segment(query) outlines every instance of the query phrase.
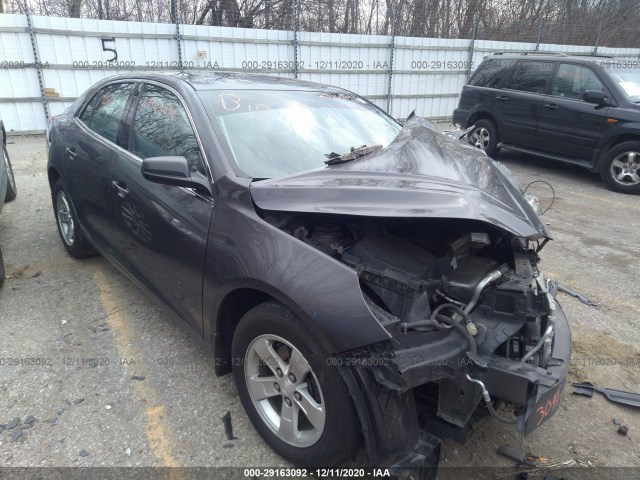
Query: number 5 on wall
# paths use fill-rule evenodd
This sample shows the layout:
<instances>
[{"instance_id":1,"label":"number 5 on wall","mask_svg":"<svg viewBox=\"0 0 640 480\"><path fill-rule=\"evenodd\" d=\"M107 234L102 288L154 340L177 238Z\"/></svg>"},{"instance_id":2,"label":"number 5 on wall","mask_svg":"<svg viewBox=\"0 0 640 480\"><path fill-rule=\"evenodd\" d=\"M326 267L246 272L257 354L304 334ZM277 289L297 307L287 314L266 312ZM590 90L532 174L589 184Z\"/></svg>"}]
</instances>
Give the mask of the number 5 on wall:
<instances>
[{"instance_id":1,"label":"number 5 on wall","mask_svg":"<svg viewBox=\"0 0 640 480\"><path fill-rule=\"evenodd\" d=\"M106 37L101 39L103 51L108 51L113 52L114 56L110 59L106 61L110 62L113 62L118 60L118 56L117 52L115 48L115 38L113 37ZM114 44L114 48L110 48L106 46L105 47L105 42L113 42Z\"/></svg>"}]
</instances>

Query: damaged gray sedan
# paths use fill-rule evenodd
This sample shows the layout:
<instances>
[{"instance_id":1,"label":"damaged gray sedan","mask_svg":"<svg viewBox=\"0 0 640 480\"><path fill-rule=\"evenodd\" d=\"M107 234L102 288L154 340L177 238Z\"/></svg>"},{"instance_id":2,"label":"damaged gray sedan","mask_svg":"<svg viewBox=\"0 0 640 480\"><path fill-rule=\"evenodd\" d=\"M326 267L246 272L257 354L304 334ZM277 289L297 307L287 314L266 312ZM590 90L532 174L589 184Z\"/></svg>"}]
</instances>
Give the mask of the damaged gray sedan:
<instances>
[{"instance_id":1,"label":"damaged gray sedan","mask_svg":"<svg viewBox=\"0 0 640 480\"><path fill-rule=\"evenodd\" d=\"M368 101L339 88L270 77L238 75L143 74L111 78L96 85L53 121L49 133L49 180L62 243L71 255L82 258L99 251L171 311L214 351L217 374L233 373L241 401L258 432L276 452L297 465L315 467L339 466L364 443L371 465L391 467L396 475L406 475L412 468L437 467L441 437L465 441L481 417L492 417L528 434L557 412L565 385L571 345L568 323L538 266L540 252L550 236L508 170L479 151L437 131L427 121L413 116L402 126Z\"/></svg>"}]
</instances>

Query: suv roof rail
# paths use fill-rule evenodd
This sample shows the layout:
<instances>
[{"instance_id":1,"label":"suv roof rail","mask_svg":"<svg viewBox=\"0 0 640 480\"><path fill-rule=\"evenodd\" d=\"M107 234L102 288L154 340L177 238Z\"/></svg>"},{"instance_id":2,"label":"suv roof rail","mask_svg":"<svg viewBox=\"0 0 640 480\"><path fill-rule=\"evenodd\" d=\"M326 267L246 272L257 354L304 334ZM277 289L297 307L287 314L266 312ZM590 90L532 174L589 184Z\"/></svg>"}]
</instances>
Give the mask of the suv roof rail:
<instances>
[{"instance_id":1,"label":"suv roof rail","mask_svg":"<svg viewBox=\"0 0 640 480\"><path fill-rule=\"evenodd\" d=\"M572 53L571 56L580 56L593 57L612 58L616 58L612 55L602 54L587 52L580 52L576 53Z\"/></svg>"},{"instance_id":2,"label":"suv roof rail","mask_svg":"<svg viewBox=\"0 0 640 480\"><path fill-rule=\"evenodd\" d=\"M567 56L567 54L562 52L554 52L534 51L506 51L502 52L496 52L492 55L503 55L507 54L520 55L548 55L563 56Z\"/></svg>"}]
</instances>

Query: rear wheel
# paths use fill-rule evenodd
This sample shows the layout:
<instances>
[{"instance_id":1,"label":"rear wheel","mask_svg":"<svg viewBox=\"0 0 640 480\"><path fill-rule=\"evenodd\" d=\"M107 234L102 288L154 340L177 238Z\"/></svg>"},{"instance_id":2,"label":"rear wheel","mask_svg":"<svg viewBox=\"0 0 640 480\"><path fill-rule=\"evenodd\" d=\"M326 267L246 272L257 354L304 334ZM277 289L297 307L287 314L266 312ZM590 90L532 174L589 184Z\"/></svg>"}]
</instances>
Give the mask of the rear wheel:
<instances>
[{"instance_id":1,"label":"rear wheel","mask_svg":"<svg viewBox=\"0 0 640 480\"><path fill-rule=\"evenodd\" d=\"M474 123L473 129L467 136L469 144L485 152L488 156L493 157L499 152L500 148L497 147L498 141L498 136L497 129L493 121L486 119L480 119Z\"/></svg>"},{"instance_id":2,"label":"rear wheel","mask_svg":"<svg viewBox=\"0 0 640 480\"><path fill-rule=\"evenodd\" d=\"M628 141L615 146L607 152L603 161L600 166L600 174L604 182L611 190L622 193L627 193L631 194L640 192L640 142L636 141Z\"/></svg>"},{"instance_id":3,"label":"rear wheel","mask_svg":"<svg viewBox=\"0 0 640 480\"><path fill-rule=\"evenodd\" d=\"M8 181L5 199L5 202L9 202L15 199L17 195L17 188L14 175L6 146L3 143L2 148L2 154L5 165L7 172Z\"/></svg>"},{"instance_id":4,"label":"rear wheel","mask_svg":"<svg viewBox=\"0 0 640 480\"><path fill-rule=\"evenodd\" d=\"M353 454L359 445L359 430L356 412L344 382L336 367L328 364L328 357L317 340L306 327L289 309L276 302L267 302L249 311L240 321L233 339L232 353L234 378L240 398L247 413L253 424L263 438L278 454L297 465L309 467L336 466Z\"/></svg>"},{"instance_id":5,"label":"rear wheel","mask_svg":"<svg viewBox=\"0 0 640 480\"><path fill-rule=\"evenodd\" d=\"M52 194L53 206L59 233L63 244L68 253L75 258L84 258L92 256L96 254L95 250L89 242L81 228L74 212L64 181L60 178L56 182L52 190Z\"/></svg>"}]
</instances>

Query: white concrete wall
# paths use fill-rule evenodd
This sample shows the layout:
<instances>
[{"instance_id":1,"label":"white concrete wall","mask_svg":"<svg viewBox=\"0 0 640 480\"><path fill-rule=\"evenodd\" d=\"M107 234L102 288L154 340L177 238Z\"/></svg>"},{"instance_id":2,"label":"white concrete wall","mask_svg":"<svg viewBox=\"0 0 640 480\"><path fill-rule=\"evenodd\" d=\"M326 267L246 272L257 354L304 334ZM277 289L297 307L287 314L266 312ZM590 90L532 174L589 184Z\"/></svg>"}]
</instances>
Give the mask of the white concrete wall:
<instances>
[{"instance_id":1,"label":"white concrete wall","mask_svg":"<svg viewBox=\"0 0 640 480\"><path fill-rule=\"evenodd\" d=\"M98 80L112 75L159 65L165 70L176 69L179 56L175 25L47 17L32 17L43 73L44 86L56 90L61 97L49 99L50 112L55 115L63 111L76 97ZM414 109L422 116L439 119L450 117L467 78L470 40L397 37L391 91L390 113L397 118L405 118ZM391 36L378 36L298 32L299 78L346 88L366 97L386 110ZM181 53L186 69L235 71L293 77L294 32L188 25L181 25ZM30 37L25 15L2 14L0 18L0 114L8 129L18 131L44 130L46 126ZM523 51L536 49L535 43L475 41L472 70L479 64L484 56L496 51ZM542 51L593 52L591 46L540 45ZM612 49L600 47L598 53L639 59L640 49ZM114 37L116 42L106 42L105 47L115 47L118 54L118 68L106 67L113 53L102 49L102 38Z\"/></svg>"}]
</instances>

